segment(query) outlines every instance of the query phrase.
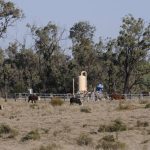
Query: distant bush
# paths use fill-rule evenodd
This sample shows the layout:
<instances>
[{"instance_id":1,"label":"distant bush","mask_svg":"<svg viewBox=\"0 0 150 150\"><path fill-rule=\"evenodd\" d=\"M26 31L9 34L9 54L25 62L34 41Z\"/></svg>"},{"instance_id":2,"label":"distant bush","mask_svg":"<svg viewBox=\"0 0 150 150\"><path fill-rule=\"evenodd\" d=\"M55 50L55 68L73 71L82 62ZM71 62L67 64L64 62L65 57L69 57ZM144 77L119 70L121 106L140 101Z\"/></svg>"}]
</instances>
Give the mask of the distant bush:
<instances>
[{"instance_id":1,"label":"distant bush","mask_svg":"<svg viewBox=\"0 0 150 150\"><path fill-rule=\"evenodd\" d=\"M81 146L84 145L88 145L92 144L92 138L88 135L83 133L81 134L80 135L77 139L77 144Z\"/></svg>"},{"instance_id":2,"label":"distant bush","mask_svg":"<svg viewBox=\"0 0 150 150\"><path fill-rule=\"evenodd\" d=\"M44 134L48 134L49 133L49 129L41 128L41 130L42 130Z\"/></svg>"},{"instance_id":3,"label":"distant bush","mask_svg":"<svg viewBox=\"0 0 150 150\"><path fill-rule=\"evenodd\" d=\"M150 108L150 103L149 103L145 105L145 108Z\"/></svg>"},{"instance_id":4,"label":"distant bush","mask_svg":"<svg viewBox=\"0 0 150 150\"><path fill-rule=\"evenodd\" d=\"M35 109L39 109L39 108L38 104L34 103L35 104L30 104L30 108Z\"/></svg>"},{"instance_id":5,"label":"distant bush","mask_svg":"<svg viewBox=\"0 0 150 150\"><path fill-rule=\"evenodd\" d=\"M143 122L139 120L137 120L137 122L136 126L139 127L145 127L149 126L149 123L146 121Z\"/></svg>"},{"instance_id":6,"label":"distant bush","mask_svg":"<svg viewBox=\"0 0 150 150\"><path fill-rule=\"evenodd\" d=\"M53 97L55 98L52 98L51 102L50 102L52 106L60 106L65 102L63 100L58 97Z\"/></svg>"},{"instance_id":7,"label":"distant bush","mask_svg":"<svg viewBox=\"0 0 150 150\"><path fill-rule=\"evenodd\" d=\"M86 106L82 106L84 107L81 107L80 111L83 112L87 113L91 113L91 108L90 108Z\"/></svg>"},{"instance_id":8,"label":"distant bush","mask_svg":"<svg viewBox=\"0 0 150 150\"><path fill-rule=\"evenodd\" d=\"M42 145L39 150L54 150L58 147L57 146L56 144L49 144L48 146L44 146Z\"/></svg>"},{"instance_id":9,"label":"distant bush","mask_svg":"<svg viewBox=\"0 0 150 150\"><path fill-rule=\"evenodd\" d=\"M36 140L40 139L40 135L38 131L39 130L33 130L35 131L31 131L25 136L20 140L23 142L29 140Z\"/></svg>"},{"instance_id":10,"label":"distant bush","mask_svg":"<svg viewBox=\"0 0 150 150\"><path fill-rule=\"evenodd\" d=\"M113 135L106 135L108 136L104 136L103 138L98 141L98 146L97 144L96 149L109 150L121 150L125 149L126 146L125 143L122 143L116 140L115 139Z\"/></svg>"},{"instance_id":11,"label":"distant bush","mask_svg":"<svg viewBox=\"0 0 150 150\"><path fill-rule=\"evenodd\" d=\"M123 131L127 130L127 127L121 120L118 119L114 120L114 122L112 124L108 125L100 125L98 131L99 132L112 132Z\"/></svg>"},{"instance_id":12,"label":"distant bush","mask_svg":"<svg viewBox=\"0 0 150 150\"><path fill-rule=\"evenodd\" d=\"M120 110L126 110L131 109L131 106L128 104L124 104L121 102L119 102L119 105L117 109Z\"/></svg>"},{"instance_id":13,"label":"distant bush","mask_svg":"<svg viewBox=\"0 0 150 150\"><path fill-rule=\"evenodd\" d=\"M63 132L59 130L55 130L53 133L54 138L55 137L61 133L59 132Z\"/></svg>"},{"instance_id":14,"label":"distant bush","mask_svg":"<svg viewBox=\"0 0 150 150\"><path fill-rule=\"evenodd\" d=\"M1 124L0 127L0 137L11 138L13 138L18 135L18 132L15 130L11 128L10 127L10 126L5 124Z\"/></svg>"},{"instance_id":15,"label":"distant bush","mask_svg":"<svg viewBox=\"0 0 150 150\"><path fill-rule=\"evenodd\" d=\"M150 130L147 130L147 134L150 135Z\"/></svg>"},{"instance_id":16,"label":"distant bush","mask_svg":"<svg viewBox=\"0 0 150 150\"><path fill-rule=\"evenodd\" d=\"M141 100L140 99L139 104L147 104L148 102L148 100Z\"/></svg>"},{"instance_id":17,"label":"distant bush","mask_svg":"<svg viewBox=\"0 0 150 150\"><path fill-rule=\"evenodd\" d=\"M99 126L98 132L109 132L107 128L108 128L108 126L103 124Z\"/></svg>"}]
</instances>

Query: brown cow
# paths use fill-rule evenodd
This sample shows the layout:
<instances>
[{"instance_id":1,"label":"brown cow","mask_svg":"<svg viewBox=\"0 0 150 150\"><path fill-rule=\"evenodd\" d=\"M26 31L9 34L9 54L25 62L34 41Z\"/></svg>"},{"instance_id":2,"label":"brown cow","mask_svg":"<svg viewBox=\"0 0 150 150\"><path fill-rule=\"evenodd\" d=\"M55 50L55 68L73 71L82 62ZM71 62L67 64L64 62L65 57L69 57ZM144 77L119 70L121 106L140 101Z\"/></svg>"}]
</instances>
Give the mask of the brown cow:
<instances>
[{"instance_id":1,"label":"brown cow","mask_svg":"<svg viewBox=\"0 0 150 150\"><path fill-rule=\"evenodd\" d=\"M112 93L110 96L111 100L124 100L125 98L125 96L121 94L116 93Z\"/></svg>"}]
</instances>

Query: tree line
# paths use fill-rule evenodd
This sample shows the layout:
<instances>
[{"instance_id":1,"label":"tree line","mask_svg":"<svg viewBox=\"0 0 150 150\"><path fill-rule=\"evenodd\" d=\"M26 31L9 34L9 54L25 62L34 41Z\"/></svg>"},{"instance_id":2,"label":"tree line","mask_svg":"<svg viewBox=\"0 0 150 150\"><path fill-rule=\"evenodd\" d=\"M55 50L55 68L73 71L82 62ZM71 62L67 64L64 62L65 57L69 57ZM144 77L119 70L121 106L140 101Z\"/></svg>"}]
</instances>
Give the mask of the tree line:
<instances>
[{"instance_id":1,"label":"tree line","mask_svg":"<svg viewBox=\"0 0 150 150\"><path fill-rule=\"evenodd\" d=\"M87 21L81 21L74 24L69 30L69 37L66 39L71 41L71 47L70 45L71 54L66 53L66 50L61 45L62 38L65 30L61 31L57 25L49 21L45 26L39 27L35 25L28 24L27 27L29 30L34 43L32 47L27 47L25 43L11 42L5 49L0 47L0 91L1 95L8 93L12 93L27 92L27 88L32 88L34 92L55 93L72 93L72 79L75 78L75 88L77 92L78 86L77 79L81 71L85 70L88 74L88 90L91 92L100 81L104 84L104 91L111 93L115 91L122 93L138 93L142 91L150 91L150 23L146 24L142 18L135 18L130 14L123 17L119 32L117 38L108 38L104 40L100 37L97 43L94 39L96 28ZM8 34L8 30L17 20L23 19L24 15L21 9L17 8L13 2L0 0L0 39L2 40Z\"/></svg>"}]
</instances>

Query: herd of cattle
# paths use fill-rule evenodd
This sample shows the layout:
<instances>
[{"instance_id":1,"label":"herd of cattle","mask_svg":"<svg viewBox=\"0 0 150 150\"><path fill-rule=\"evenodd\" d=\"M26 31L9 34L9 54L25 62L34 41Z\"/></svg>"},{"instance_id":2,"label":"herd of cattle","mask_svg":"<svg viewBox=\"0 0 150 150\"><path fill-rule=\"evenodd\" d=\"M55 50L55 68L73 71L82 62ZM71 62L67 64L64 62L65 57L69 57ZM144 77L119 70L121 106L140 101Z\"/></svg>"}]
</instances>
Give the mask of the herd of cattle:
<instances>
[{"instance_id":1,"label":"herd of cattle","mask_svg":"<svg viewBox=\"0 0 150 150\"><path fill-rule=\"evenodd\" d=\"M107 98L110 100L125 100L126 99L125 95L120 94L116 93L113 93L109 95L109 99L108 97L104 97ZM73 95L70 99L70 105L71 105L75 103L81 105L82 105L82 103L81 98L74 96ZM39 97L37 95L31 94L28 96L28 102L32 101L30 102L35 103L36 103L36 100L37 102ZM148 92L143 92L142 95L145 96L150 96L150 93ZM101 100L103 96L102 96L97 99L97 98L94 100L98 100L98 99Z\"/></svg>"},{"instance_id":2,"label":"herd of cattle","mask_svg":"<svg viewBox=\"0 0 150 150\"><path fill-rule=\"evenodd\" d=\"M74 104L75 103L80 104L78 105L82 105L82 103L80 99L76 97L71 97L70 100L70 105ZM37 100L38 102L38 96L33 94L30 94L28 98L28 102L32 101L30 102L35 103L36 103Z\"/></svg>"},{"instance_id":3,"label":"herd of cattle","mask_svg":"<svg viewBox=\"0 0 150 150\"><path fill-rule=\"evenodd\" d=\"M126 99L125 95L120 94L116 93L113 93L108 96L110 97L102 95L101 96L96 98L95 100L99 100L97 99L101 100L103 96L104 97L107 99L108 98L110 100L125 100ZM70 99L70 105L75 104L83 105L82 104L82 100L80 99L83 99L78 97L78 96L72 96ZM38 95L34 94L30 94L28 97L28 102L32 101L30 102L35 103L38 101L39 97ZM142 96L150 96L150 92L142 92ZM4 109L3 108L3 105L0 105L0 110ZM15 100L16 102L16 99Z\"/></svg>"}]
</instances>

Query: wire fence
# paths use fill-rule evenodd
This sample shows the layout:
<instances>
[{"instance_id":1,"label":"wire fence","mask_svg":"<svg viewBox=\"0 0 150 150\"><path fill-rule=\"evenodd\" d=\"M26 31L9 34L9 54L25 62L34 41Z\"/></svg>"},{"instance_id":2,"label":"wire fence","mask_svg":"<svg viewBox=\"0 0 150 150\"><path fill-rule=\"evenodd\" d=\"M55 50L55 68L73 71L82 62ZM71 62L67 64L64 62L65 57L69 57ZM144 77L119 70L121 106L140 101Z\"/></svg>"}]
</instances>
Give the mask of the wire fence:
<instances>
[{"instance_id":1,"label":"wire fence","mask_svg":"<svg viewBox=\"0 0 150 150\"><path fill-rule=\"evenodd\" d=\"M88 92L90 93L82 94L76 94L74 95L70 93L64 94L60 94L44 93L33 93L39 97L39 100L50 100L54 97L58 97L64 100L64 101L68 101L71 97L75 96L79 98L84 101L85 100L96 101L97 99L97 94L94 92ZM150 100L150 95L136 94L120 94L127 100ZM13 97L16 100L27 100L29 95L31 94L28 93L15 93ZM111 99L111 95L109 94L103 94L101 97L101 99L106 99L110 100Z\"/></svg>"},{"instance_id":2,"label":"wire fence","mask_svg":"<svg viewBox=\"0 0 150 150\"><path fill-rule=\"evenodd\" d=\"M70 99L70 98L74 95L70 93L68 94L58 94L44 93L33 93L39 97L39 100L50 100L54 97L58 97L64 100L65 101ZM28 93L16 93L14 94L14 98L15 100L19 99L17 100L23 100L21 99L26 100L27 100L29 95L31 94Z\"/></svg>"}]
</instances>

